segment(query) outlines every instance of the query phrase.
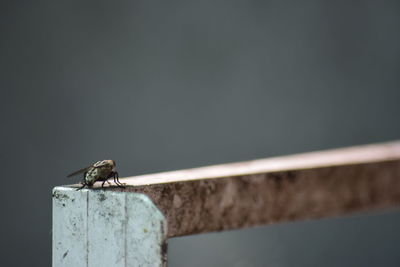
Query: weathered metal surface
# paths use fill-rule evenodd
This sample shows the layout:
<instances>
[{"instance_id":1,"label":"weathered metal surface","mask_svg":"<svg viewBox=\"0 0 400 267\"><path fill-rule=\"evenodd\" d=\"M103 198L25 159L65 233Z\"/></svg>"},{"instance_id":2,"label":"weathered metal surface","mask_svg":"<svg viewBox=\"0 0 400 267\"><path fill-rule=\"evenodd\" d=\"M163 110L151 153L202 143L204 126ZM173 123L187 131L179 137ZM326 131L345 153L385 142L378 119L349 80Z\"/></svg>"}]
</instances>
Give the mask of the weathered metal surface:
<instances>
[{"instance_id":1,"label":"weathered metal surface","mask_svg":"<svg viewBox=\"0 0 400 267\"><path fill-rule=\"evenodd\" d=\"M88 191L82 191L80 192L70 188L55 188L53 191L53 227L52 231L53 237L53 251L52 264L54 267L59 266L87 266L87 226L87 209Z\"/></svg>"},{"instance_id":2,"label":"weathered metal surface","mask_svg":"<svg viewBox=\"0 0 400 267\"><path fill-rule=\"evenodd\" d=\"M80 191L65 187L56 187L53 192L53 266L83 266L87 267L116 266L126 267L131 266L166 266L166 219L148 197L142 194L114 192L109 190L89 190L85 189Z\"/></svg>"},{"instance_id":3,"label":"weathered metal surface","mask_svg":"<svg viewBox=\"0 0 400 267\"><path fill-rule=\"evenodd\" d=\"M125 243L126 239L126 230L127 220L125 195L120 193L103 192L102 190L93 191L95 190L89 192L88 208L88 226L87 230L88 240L88 266L106 266L125 267L126 251Z\"/></svg>"},{"instance_id":4,"label":"weathered metal surface","mask_svg":"<svg viewBox=\"0 0 400 267\"><path fill-rule=\"evenodd\" d=\"M199 168L125 178L120 180L128 185L126 189L111 188L119 191L143 193L150 197L168 219L168 237L224 230L281 222L325 217L372 209L393 207L400 204L400 142L387 143L321 151L245 162L225 164Z\"/></svg>"},{"instance_id":5,"label":"weathered metal surface","mask_svg":"<svg viewBox=\"0 0 400 267\"><path fill-rule=\"evenodd\" d=\"M319 218L375 209L393 207L400 204L400 160L395 161L317 168L319 169L298 170L260 174L244 175L232 177L159 184L126 188L125 191L147 194L165 215L168 221L168 237L240 228L280 222Z\"/></svg>"},{"instance_id":6,"label":"weathered metal surface","mask_svg":"<svg viewBox=\"0 0 400 267\"><path fill-rule=\"evenodd\" d=\"M400 141L358 146L320 151L284 156L233 163L223 164L183 170L165 172L161 173L141 175L123 178L124 183L133 186L147 185L177 182L184 182L192 180L198 180L213 179L223 177L234 177L277 172L307 169L312 169L335 166L355 165L360 164L396 160L400 160Z\"/></svg>"}]
</instances>

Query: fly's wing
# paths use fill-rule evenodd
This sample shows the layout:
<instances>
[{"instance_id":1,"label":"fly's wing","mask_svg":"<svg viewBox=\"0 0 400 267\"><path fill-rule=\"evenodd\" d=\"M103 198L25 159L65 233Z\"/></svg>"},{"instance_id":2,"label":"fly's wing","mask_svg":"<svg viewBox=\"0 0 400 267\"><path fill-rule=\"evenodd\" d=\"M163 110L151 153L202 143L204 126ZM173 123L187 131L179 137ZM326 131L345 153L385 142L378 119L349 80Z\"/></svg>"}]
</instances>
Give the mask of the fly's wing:
<instances>
[{"instance_id":1,"label":"fly's wing","mask_svg":"<svg viewBox=\"0 0 400 267\"><path fill-rule=\"evenodd\" d=\"M68 177L72 177L80 174L85 172L89 170L90 167L85 167L87 168L83 168L68 175L66 176Z\"/></svg>"}]
</instances>

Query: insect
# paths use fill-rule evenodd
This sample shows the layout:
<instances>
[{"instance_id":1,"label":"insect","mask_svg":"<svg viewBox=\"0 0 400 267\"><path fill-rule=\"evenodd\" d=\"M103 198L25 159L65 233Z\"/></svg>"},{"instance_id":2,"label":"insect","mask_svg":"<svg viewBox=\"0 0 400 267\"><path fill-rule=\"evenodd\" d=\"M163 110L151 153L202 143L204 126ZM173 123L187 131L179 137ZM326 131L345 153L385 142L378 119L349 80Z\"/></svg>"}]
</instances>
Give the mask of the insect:
<instances>
[{"instance_id":1,"label":"insect","mask_svg":"<svg viewBox=\"0 0 400 267\"><path fill-rule=\"evenodd\" d=\"M67 177L75 176L83 173L83 177L82 186L76 190L84 188L86 186L91 187L97 181L101 181L103 182L101 186L103 188L106 181L109 185L110 183L107 179L113 178L115 184L119 187L124 187L122 183L119 180L118 172L115 170L116 164L114 160L103 160L95 163L89 167L83 168L68 175Z\"/></svg>"}]
</instances>

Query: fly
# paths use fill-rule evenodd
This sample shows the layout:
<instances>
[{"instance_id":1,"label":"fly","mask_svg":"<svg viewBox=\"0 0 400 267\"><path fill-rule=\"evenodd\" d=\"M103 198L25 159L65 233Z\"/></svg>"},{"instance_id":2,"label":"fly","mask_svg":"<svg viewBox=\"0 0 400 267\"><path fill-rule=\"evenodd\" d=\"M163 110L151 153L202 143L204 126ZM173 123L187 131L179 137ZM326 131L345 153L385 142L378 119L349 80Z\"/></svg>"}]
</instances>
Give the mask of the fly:
<instances>
[{"instance_id":1,"label":"fly","mask_svg":"<svg viewBox=\"0 0 400 267\"><path fill-rule=\"evenodd\" d=\"M81 169L70 174L67 177L75 176L83 173L83 181L81 182L82 186L76 190L84 188L85 186L92 187L94 183L98 181L102 181L101 187L104 187L105 182L110 183L107 179L113 178L115 184L119 187L124 187L123 185L119 180L118 172L115 170L116 164L114 160L102 160L104 161L99 161L88 167Z\"/></svg>"}]
</instances>

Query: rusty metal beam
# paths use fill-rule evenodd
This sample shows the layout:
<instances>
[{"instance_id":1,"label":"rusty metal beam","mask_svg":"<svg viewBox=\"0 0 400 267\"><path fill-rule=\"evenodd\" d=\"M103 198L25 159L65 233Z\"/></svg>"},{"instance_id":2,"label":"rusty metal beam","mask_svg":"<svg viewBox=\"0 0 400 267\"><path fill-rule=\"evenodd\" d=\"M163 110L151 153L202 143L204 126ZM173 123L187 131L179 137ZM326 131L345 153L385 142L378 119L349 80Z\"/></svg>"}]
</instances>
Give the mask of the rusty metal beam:
<instances>
[{"instance_id":1,"label":"rusty metal beam","mask_svg":"<svg viewBox=\"0 0 400 267\"><path fill-rule=\"evenodd\" d=\"M241 228L280 222L320 218L376 209L388 208L400 205L400 141L382 144L370 145L300 154L296 155L221 165L171 172L125 178L120 180L129 186L124 190L113 188L112 190L147 194L166 217L168 222L168 237Z\"/></svg>"}]
</instances>

